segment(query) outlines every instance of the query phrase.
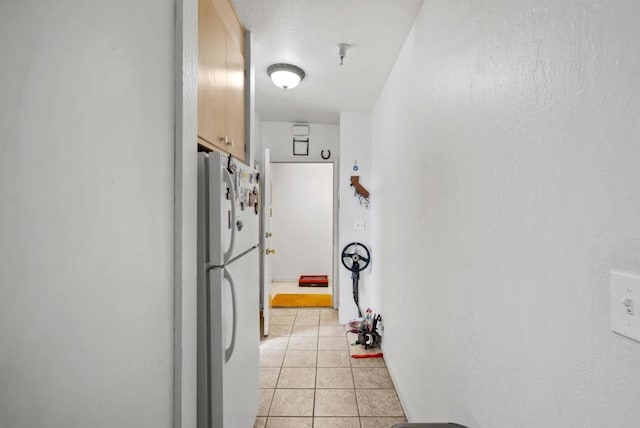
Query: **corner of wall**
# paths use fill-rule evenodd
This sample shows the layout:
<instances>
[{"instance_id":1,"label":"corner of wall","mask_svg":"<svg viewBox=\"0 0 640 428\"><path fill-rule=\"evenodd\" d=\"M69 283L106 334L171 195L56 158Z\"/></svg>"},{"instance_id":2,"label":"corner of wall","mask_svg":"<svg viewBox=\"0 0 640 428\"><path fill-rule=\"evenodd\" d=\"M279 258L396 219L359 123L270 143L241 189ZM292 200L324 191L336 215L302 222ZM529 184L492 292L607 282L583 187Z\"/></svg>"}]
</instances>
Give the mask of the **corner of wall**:
<instances>
[{"instance_id":1,"label":"corner of wall","mask_svg":"<svg viewBox=\"0 0 640 428\"><path fill-rule=\"evenodd\" d=\"M346 245L352 242L359 242L365 245L371 252L371 262L368 268L361 273L359 283L360 307L363 311L370 306L375 310L376 302L373 296L377 294L372 289L372 274L375 268L375 250L371 245L371 221L370 208L361 203L358 197L354 195L354 189L351 185L350 177L357 174L360 178L360 182L369 192L372 177L371 164L371 126L370 113L341 112L340 117L340 162L339 195L340 199L339 218L339 245L338 249L339 257ZM349 271L340 263L339 268L340 298L339 319L343 323L358 316L357 309L352 296L352 280ZM371 193L370 200L375 200L375 194ZM363 231L359 225L364 225Z\"/></svg>"}]
</instances>

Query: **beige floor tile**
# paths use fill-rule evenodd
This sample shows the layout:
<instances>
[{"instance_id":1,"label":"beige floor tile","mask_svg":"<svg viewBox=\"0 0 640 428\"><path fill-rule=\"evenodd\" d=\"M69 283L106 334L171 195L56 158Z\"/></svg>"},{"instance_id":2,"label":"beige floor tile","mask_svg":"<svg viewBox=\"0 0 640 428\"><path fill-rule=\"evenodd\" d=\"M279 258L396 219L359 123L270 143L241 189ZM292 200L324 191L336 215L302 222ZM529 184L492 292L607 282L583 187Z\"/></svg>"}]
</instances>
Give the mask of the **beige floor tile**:
<instances>
[{"instance_id":1,"label":"beige floor tile","mask_svg":"<svg viewBox=\"0 0 640 428\"><path fill-rule=\"evenodd\" d=\"M261 392L260 403L258 411L257 416L266 416L268 415L275 389L261 389L260 392Z\"/></svg>"},{"instance_id":2,"label":"beige floor tile","mask_svg":"<svg viewBox=\"0 0 640 428\"><path fill-rule=\"evenodd\" d=\"M406 418L402 417L396 417L392 418L386 417L361 417L360 420L361 424L361 428L390 428L399 423L405 423L407 422Z\"/></svg>"},{"instance_id":3,"label":"beige floor tile","mask_svg":"<svg viewBox=\"0 0 640 428\"><path fill-rule=\"evenodd\" d=\"M298 312L298 308L272 308L271 311L271 315L274 316L282 316L291 315L295 316Z\"/></svg>"},{"instance_id":4,"label":"beige floor tile","mask_svg":"<svg viewBox=\"0 0 640 428\"><path fill-rule=\"evenodd\" d=\"M299 326L303 325L308 326L319 325L319 316L304 316L298 315L294 323L294 326Z\"/></svg>"},{"instance_id":5,"label":"beige floor tile","mask_svg":"<svg viewBox=\"0 0 640 428\"><path fill-rule=\"evenodd\" d=\"M275 325L285 325L292 326L295 320L296 316L294 315L275 315L270 318L270 324Z\"/></svg>"},{"instance_id":6,"label":"beige floor tile","mask_svg":"<svg viewBox=\"0 0 640 428\"><path fill-rule=\"evenodd\" d=\"M266 428L312 428L313 424L313 418L309 417L269 417Z\"/></svg>"},{"instance_id":7,"label":"beige floor tile","mask_svg":"<svg viewBox=\"0 0 640 428\"><path fill-rule=\"evenodd\" d=\"M318 350L318 337L290 337L289 341L288 350L300 350L298 351L307 350Z\"/></svg>"},{"instance_id":8,"label":"beige floor tile","mask_svg":"<svg viewBox=\"0 0 640 428\"><path fill-rule=\"evenodd\" d=\"M321 315L320 318L320 325L326 325L330 326L337 325L339 324L339 320L337 315L330 315L324 316L326 315Z\"/></svg>"},{"instance_id":9,"label":"beige floor tile","mask_svg":"<svg viewBox=\"0 0 640 428\"><path fill-rule=\"evenodd\" d=\"M281 369L277 384L277 388L314 388L315 384L316 368L297 368L285 367Z\"/></svg>"},{"instance_id":10,"label":"beige floor tile","mask_svg":"<svg viewBox=\"0 0 640 428\"><path fill-rule=\"evenodd\" d=\"M350 346L357 338L357 334L347 333L348 328L338 323L338 312L331 308L273 308L269 335L261 341L261 402L254 428L386 428L406 421L404 414L383 359L379 358L353 359L350 355L380 353L380 348L365 350L363 346Z\"/></svg>"},{"instance_id":11,"label":"beige floor tile","mask_svg":"<svg viewBox=\"0 0 640 428\"><path fill-rule=\"evenodd\" d=\"M260 367L281 367L284 358L285 350L260 350Z\"/></svg>"},{"instance_id":12,"label":"beige floor tile","mask_svg":"<svg viewBox=\"0 0 640 428\"><path fill-rule=\"evenodd\" d=\"M339 325L336 326L332 325L331 326L321 325L319 328L319 336L328 336L345 337L345 330L343 326Z\"/></svg>"},{"instance_id":13,"label":"beige floor tile","mask_svg":"<svg viewBox=\"0 0 640 428\"><path fill-rule=\"evenodd\" d=\"M298 316L313 316L317 317L320 315L321 309L322 308L299 308L298 311Z\"/></svg>"},{"instance_id":14,"label":"beige floor tile","mask_svg":"<svg viewBox=\"0 0 640 428\"><path fill-rule=\"evenodd\" d=\"M314 389L277 389L274 394L269 413L269 416L313 416L314 396Z\"/></svg>"},{"instance_id":15,"label":"beige floor tile","mask_svg":"<svg viewBox=\"0 0 640 428\"><path fill-rule=\"evenodd\" d=\"M276 336L274 337L266 337L261 341L260 346L260 350L286 350L288 345L289 337L280 337Z\"/></svg>"},{"instance_id":16,"label":"beige floor tile","mask_svg":"<svg viewBox=\"0 0 640 428\"><path fill-rule=\"evenodd\" d=\"M315 396L315 410L314 415L319 417L326 416L358 416L358 411L356 402L354 389L317 389Z\"/></svg>"},{"instance_id":17,"label":"beige floor tile","mask_svg":"<svg viewBox=\"0 0 640 428\"><path fill-rule=\"evenodd\" d=\"M313 337L318 336L318 326L316 325L297 325L295 326L294 326L291 332L291 336L302 336Z\"/></svg>"},{"instance_id":18,"label":"beige floor tile","mask_svg":"<svg viewBox=\"0 0 640 428\"><path fill-rule=\"evenodd\" d=\"M323 318L338 318L339 314L337 310L325 308L320 309L320 317Z\"/></svg>"},{"instance_id":19,"label":"beige floor tile","mask_svg":"<svg viewBox=\"0 0 640 428\"><path fill-rule=\"evenodd\" d=\"M394 388L394 386L390 376L386 368L353 368L353 375L356 388Z\"/></svg>"},{"instance_id":20,"label":"beige floor tile","mask_svg":"<svg viewBox=\"0 0 640 428\"><path fill-rule=\"evenodd\" d=\"M316 388L354 388L354 384L351 371L351 368L317 368L317 377Z\"/></svg>"},{"instance_id":21,"label":"beige floor tile","mask_svg":"<svg viewBox=\"0 0 640 428\"><path fill-rule=\"evenodd\" d=\"M344 337L319 337L318 342L318 350L347 350L347 343Z\"/></svg>"},{"instance_id":22,"label":"beige floor tile","mask_svg":"<svg viewBox=\"0 0 640 428\"><path fill-rule=\"evenodd\" d=\"M284 358L283 367L316 367L317 355L317 351L287 351Z\"/></svg>"},{"instance_id":23,"label":"beige floor tile","mask_svg":"<svg viewBox=\"0 0 640 428\"><path fill-rule=\"evenodd\" d=\"M314 428L360 428L359 418L355 417L315 417L314 420Z\"/></svg>"},{"instance_id":24,"label":"beige floor tile","mask_svg":"<svg viewBox=\"0 0 640 428\"><path fill-rule=\"evenodd\" d=\"M292 330L292 326L290 325L284 325L272 324L269 328L269 337L272 338L277 337L288 336L290 335Z\"/></svg>"},{"instance_id":25,"label":"beige floor tile","mask_svg":"<svg viewBox=\"0 0 640 428\"><path fill-rule=\"evenodd\" d=\"M351 367L350 357L347 351L345 350L343 351L318 351L317 367Z\"/></svg>"},{"instance_id":26,"label":"beige floor tile","mask_svg":"<svg viewBox=\"0 0 640 428\"><path fill-rule=\"evenodd\" d=\"M275 388L277 383L278 377L280 372L280 368L274 367L260 367L260 388Z\"/></svg>"},{"instance_id":27,"label":"beige floor tile","mask_svg":"<svg viewBox=\"0 0 640 428\"><path fill-rule=\"evenodd\" d=\"M361 416L404 416L403 410L394 389L357 389L356 392L359 412Z\"/></svg>"}]
</instances>

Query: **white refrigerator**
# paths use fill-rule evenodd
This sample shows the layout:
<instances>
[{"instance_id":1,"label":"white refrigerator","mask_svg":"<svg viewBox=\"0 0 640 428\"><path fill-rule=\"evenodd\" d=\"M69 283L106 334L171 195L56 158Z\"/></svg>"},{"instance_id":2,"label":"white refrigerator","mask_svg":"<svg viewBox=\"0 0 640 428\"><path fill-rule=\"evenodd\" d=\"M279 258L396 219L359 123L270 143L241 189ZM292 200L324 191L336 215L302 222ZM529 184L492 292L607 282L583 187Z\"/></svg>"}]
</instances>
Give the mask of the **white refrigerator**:
<instances>
[{"instance_id":1,"label":"white refrigerator","mask_svg":"<svg viewBox=\"0 0 640 428\"><path fill-rule=\"evenodd\" d=\"M259 176L257 171L222 153L198 153L198 309L197 400L198 428L245 428L253 426L259 403L259 257L258 253L259 233Z\"/></svg>"}]
</instances>

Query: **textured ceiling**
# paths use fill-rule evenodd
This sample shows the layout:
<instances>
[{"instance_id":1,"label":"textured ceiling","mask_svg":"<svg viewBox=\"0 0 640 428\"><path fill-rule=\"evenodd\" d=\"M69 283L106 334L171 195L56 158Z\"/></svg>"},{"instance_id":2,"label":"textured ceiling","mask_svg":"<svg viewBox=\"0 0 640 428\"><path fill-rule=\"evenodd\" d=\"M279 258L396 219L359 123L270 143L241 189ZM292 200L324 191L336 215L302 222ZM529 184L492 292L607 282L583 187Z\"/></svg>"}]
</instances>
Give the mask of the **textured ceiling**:
<instances>
[{"instance_id":1,"label":"textured ceiling","mask_svg":"<svg viewBox=\"0 0 640 428\"><path fill-rule=\"evenodd\" d=\"M256 109L263 120L325 123L338 124L340 111L369 112L373 106L414 20L423 0L233 0L243 25L252 32L253 55L256 77ZM294 64L305 70L306 76L299 86L286 92L273 85L266 72L268 66L279 61ZM336 45L342 42L351 44L344 61L344 65L340 66Z\"/></svg>"}]
</instances>

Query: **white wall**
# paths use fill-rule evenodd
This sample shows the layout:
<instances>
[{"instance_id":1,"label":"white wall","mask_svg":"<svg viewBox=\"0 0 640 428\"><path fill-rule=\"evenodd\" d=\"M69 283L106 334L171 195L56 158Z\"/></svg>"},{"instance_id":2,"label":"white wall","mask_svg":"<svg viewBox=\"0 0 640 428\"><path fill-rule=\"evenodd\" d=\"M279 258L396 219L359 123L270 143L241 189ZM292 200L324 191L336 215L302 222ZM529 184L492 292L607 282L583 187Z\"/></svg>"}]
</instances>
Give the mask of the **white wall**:
<instances>
[{"instance_id":1,"label":"white wall","mask_svg":"<svg viewBox=\"0 0 640 428\"><path fill-rule=\"evenodd\" d=\"M254 119L253 123L254 131L254 137L252 141L252 150L254 153L254 163L257 162L260 167L260 171L263 172L264 145L262 139L262 124L262 120L260 116L257 112L254 112Z\"/></svg>"},{"instance_id":2,"label":"white wall","mask_svg":"<svg viewBox=\"0 0 640 428\"><path fill-rule=\"evenodd\" d=\"M333 163L273 163L272 168L272 201L273 215L271 221L272 236L271 243L277 252L272 257L272 280L297 281L301 274L325 274L332 278L333 202Z\"/></svg>"},{"instance_id":3,"label":"white wall","mask_svg":"<svg viewBox=\"0 0 640 428\"><path fill-rule=\"evenodd\" d=\"M309 162L332 163L337 170L340 154L340 127L336 125L309 123L310 133L309 156L294 156L292 152L292 127L295 123L289 122L281 122L261 121L261 140L263 148L270 148L271 161L282 162ZM341 285L336 281L338 266L337 255L331 255L335 267L328 273L333 280L334 305L338 305L336 291ZM335 228L339 226L338 216L336 211L332 222ZM278 251L272 259L272 263L277 263L275 259L281 259L282 252ZM338 181L337 175L338 171L334 171L334 187ZM321 154L323 149L325 157L330 155L330 159L322 159ZM274 234L272 241L274 244L278 237ZM301 202L306 198L300 197ZM337 189L333 189L337 194Z\"/></svg>"},{"instance_id":4,"label":"white wall","mask_svg":"<svg viewBox=\"0 0 640 428\"><path fill-rule=\"evenodd\" d=\"M370 210L363 205L355 194L354 189L350 184L350 176L359 174L361 183L370 193L370 203L375 205L377 196L372 192L371 181L371 122L369 114L345 112L340 114L340 140L343 142L340 147L340 208L339 212L340 220L338 253L341 254L345 246L353 242L359 242L363 244L370 250L371 260L368 268L360 273L359 286L359 299L360 307L363 312L369 307L379 312L379 304L372 289L372 274L378 263L383 263L377 256L371 243L371 221ZM352 282L351 273L339 261L340 293L340 322L344 323L358 316L358 312L352 294ZM355 221L364 222L365 226L364 230L355 230L354 225ZM353 167L357 164L358 170L354 172Z\"/></svg>"},{"instance_id":5,"label":"white wall","mask_svg":"<svg viewBox=\"0 0 640 428\"><path fill-rule=\"evenodd\" d=\"M325 150L325 158L331 150L331 159L335 159L339 156L340 144L340 131L337 125L316 124L314 123L309 124L310 130L309 156L294 156L293 153L292 137L293 139L292 127L295 123L287 122L276 122L264 121L262 124L262 135L264 147L271 149L271 158L274 160L285 160L304 161L315 160L322 161L321 151Z\"/></svg>"},{"instance_id":6,"label":"white wall","mask_svg":"<svg viewBox=\"0 0 640 428\"><path fill-rule=\"evenodd\" d=\"M0 2L0 58L0 202L0 427L168 427L172 425L173 303L174 37L175 5L173 1L48 2L42 1Z\"/></svg>"},{"instance_id":7,"label":"white wall","mask_svg":"<svg viewBox=\"0 0 640 428\"><path fill-rule=\"evenodd\" d=\"M384 355L411 420L454 420L474 428L607 427L634 428L640 420L640 344L611 333L609 325L609 270L640 271L640 88L638 84L640 29L637 24L640 8L638 1L510 1L427 0L372 113L373 206L375 265L385 318Z\"/></svg>"}]
</instances>

